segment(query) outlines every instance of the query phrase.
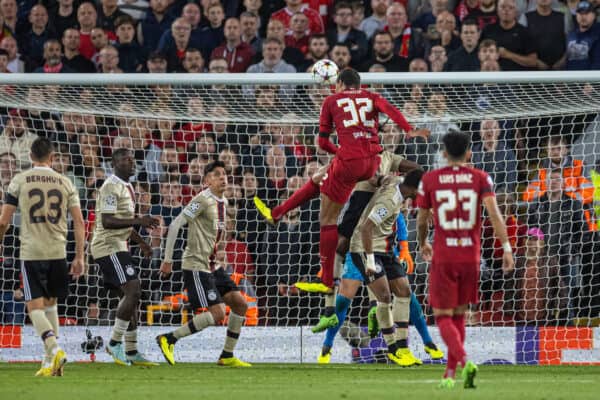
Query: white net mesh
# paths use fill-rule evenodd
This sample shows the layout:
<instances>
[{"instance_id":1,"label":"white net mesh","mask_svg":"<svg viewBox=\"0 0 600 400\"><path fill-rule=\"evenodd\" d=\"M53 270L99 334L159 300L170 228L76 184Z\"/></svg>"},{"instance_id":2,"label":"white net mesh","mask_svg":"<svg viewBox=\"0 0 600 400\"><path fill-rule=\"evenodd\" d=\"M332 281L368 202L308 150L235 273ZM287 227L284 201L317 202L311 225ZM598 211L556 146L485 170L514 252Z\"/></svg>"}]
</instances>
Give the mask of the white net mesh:
<instances>
[{"instance_id":1,"label":"white net mesh","mask_svg":"<svg viewBox=\"0 0 600 400\"><path fill-rule=\"evenodd\" d=\"M160 229L140 232L154 247L153 260L144 260L135 246L130 249L141 269L142 294L140 320L143 326L179 325L191 316L182 291L180 263L170 280L161 280L158 275L168 224L200 188L204 166L212 159L224 160L230 177L227 247L219 260L238 281L250 305L246 325L274 327L298 327L316 324L323 303L320 295L301 293L292 284L315 276L319 269L317 199L288 214L276 228L265 224L251 202L255 194L274 205L282 202L330 158L314 146L320 104L332 89L308 85L308 78L257 77L245 76L213 77L191 84L180 77L158 76L138 85L140 77L104 76L100 84L82 84L86 78L38 78L20 83L17 76L0 85L0 170L3 192L16 172L29 167L28 148L36 134L52 139L59 153L52 166L72 179L79 191L89 231L93 225L95 191L110 172L110 151L123 146L134 149L137 165L138 213L163 217ZM432 135L428 142L406 138L389 121L383 124L381 139L387 149L417 162L426 170L444 165L439 139L452 127L473 135L473 164L492 174L517 259L515 274L504 275L501 270L501 245L494 241L489 220L484 223L481 274L481 303L470 310L468 324L479 327L505 327L474 331L472 336L497 345L496 358L517 362L600 361L575 352L591 349L594 330L562 327L594 323L600 313L600 277L594 204L596 159L600 153L600 127L596 118L600 103L600 79L531 79L499 80L484 74L471 84L465 74L453 83L443 75L368 75L370 89L378 91L402 110L414 126L430 128ZM11 342L17 340L12 327L27 323L20 290L18 214L4 241L0 314L0 345L9 359L36 358L29 348ZM119 294L104 289L98 267L89 259L89 274L72 283L70 296L59 301L60 320L67 324L87 327L112 325ZM364 289L355 299L343 333L353 349L344 360L374 361L383 341L370 341L358 327L365 326L368 303ZM410 279L428 322L433 323L427 301L427 265L416 256L414 213L408 213L408 236L416 271ZM280 338L284 346L302 346L306 331L269 331L265 334ZM421 339L411 330L411 346L423 356ZM77 344L84 339L79 330L63 336ZM311 334L307 340L318 347L321 337ZM548 349L540 349L548 336L554 340ZM181 239L174 259L179 260L184 243ZM562 182L562 195L555 197L557 182ZM502 353L506 340L513 354ZM560 348L573 348L574 354L561 353ZM108 328L94 328L106 337ZM73 254L72 239L68 246L70 258ZM441 344L434 328L434 340ZM292 356L283 361L298 361Z\"/></svg>"}]
</instances>

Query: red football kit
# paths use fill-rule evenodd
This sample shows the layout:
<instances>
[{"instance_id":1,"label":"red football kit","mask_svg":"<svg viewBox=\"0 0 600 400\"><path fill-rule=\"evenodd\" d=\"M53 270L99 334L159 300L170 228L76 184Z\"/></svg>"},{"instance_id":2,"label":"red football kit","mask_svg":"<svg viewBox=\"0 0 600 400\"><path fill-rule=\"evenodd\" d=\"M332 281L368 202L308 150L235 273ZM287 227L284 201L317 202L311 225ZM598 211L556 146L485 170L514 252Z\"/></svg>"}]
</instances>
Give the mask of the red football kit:
<instances>
[{"instance_id":1,"label":"red football kit","mask_svg":"<svg viewBox=\"0 0 600 400\"><path fill-rule=\"evenodd\" d=\"M324 101L320 112L319 146L327 152L336 154L322 183L321 192L337 203L342 204L347 201L356 183L363 180L370 179L377 171L380 161L378 154L383 150L379 143L378 131L379 127L379 113L385 113L400 127L407 132L413 129L398 109L393 106L379 94L362 89L350 89L328 96ZM335 128L338 138L339 148L329 141L329 135Z\"/></svg>"},{"instance_id":2,"label":"red football kit","mask_svg":"<svg viewBox=\"0 0 600 400\"><path fill-rule=\"evenodd\" d=\"M433 256L429 273L430 282L429 289L430 306L440 309L452 309L464 304L477 303L478 299L479 273L481 246L481 210L482 200L488 196L494 196L493 183L489 175L480 170L468 167L449 166L426 173L423 177L418 193L416 203L419 208L433 210L434 224Z\"/></svg>"}]
</instances>

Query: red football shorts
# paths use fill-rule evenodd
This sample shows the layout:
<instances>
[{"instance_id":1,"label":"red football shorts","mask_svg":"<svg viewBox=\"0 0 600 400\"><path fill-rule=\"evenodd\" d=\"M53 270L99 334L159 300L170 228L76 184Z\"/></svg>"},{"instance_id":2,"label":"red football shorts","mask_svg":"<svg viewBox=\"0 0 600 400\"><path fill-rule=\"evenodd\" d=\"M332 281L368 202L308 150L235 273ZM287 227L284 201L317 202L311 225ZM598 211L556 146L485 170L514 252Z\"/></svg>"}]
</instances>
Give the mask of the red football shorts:
<instances>
[{"instance_id":1,"label":"red football shorts","mask_svg":"<svg viewBox=\"0 0 600 400\"><path fill-rule=\"evenodd\" d=\"M377 171L381 160L379 156L376 155L372 157L348 160L344 161L334 157L327 171L327 175L322 182L321 193L325 194L333 201L339 204L344 204L349 198L355 186L358 182L372 178Z\"/></svg>"},{"instance_id":2,"label":"red football shorts","mask_svg":"<svg viewBox=\"0 0 600 400\"><path fill-rule=\"evenodd\" d=\"M445 262L432 262L430 266L429 277L429 300L430 304L433 308L444 309L453 309L461 305L470 304L474 304L478 302L479 277L479 267L478 263L460 263L456 264Z\"/></svg>"}]
</instances>

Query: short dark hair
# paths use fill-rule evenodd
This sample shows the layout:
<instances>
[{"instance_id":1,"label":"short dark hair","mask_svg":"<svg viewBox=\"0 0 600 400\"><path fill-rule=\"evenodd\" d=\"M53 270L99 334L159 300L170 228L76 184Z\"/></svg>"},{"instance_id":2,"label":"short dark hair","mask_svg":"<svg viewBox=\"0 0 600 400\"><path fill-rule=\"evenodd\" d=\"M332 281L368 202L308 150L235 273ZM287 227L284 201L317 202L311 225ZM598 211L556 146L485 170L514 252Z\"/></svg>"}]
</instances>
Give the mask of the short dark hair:
<instances>
[{"instance_id":1,"label":"short dark hair","mask_svg":"<svg viewBox=\"0 0 600 400\"><path fill-rule=\"evenodd\" d=\"M207 175L217 168L221 167L221 168L225 169L226 167L224 162L220 161L214 161L206 165L205 170L204 168L205 175Z\"/></svg>"},{"instance_id":2,"label":"short dark hair","mask_svg":"<svg viewBox=\"0 0 600 400\"><path fill-rule=\"evenodd\" d=\"M50 140L44 137L39 137L34 140L31 146L31 152L32 158L36 161L42 161L47 159L53 151L54 147Z\"/></svg>"},{"instance_id":3,"label":"short dark hair","mask_svg":"<svg viewBox=\"0 0 600 400\"><path fill-rule=\"evenodd\" d=\"M322 39L327 39L327 37L325 34L317 33L315 34L310 35L308 41L309 45L313 40Z\"/></svg>"},{"instance_id":4,"label":"short dark hair","mask_svg":"<svg viewBox=\"0 0 600 400\"><path fill-rule=\"evenodd\" d=\"M335 13L336 13L341 9L350 9L352 12L352 6L349 2L343 1L339 2L335 5Z\"/></svg>"},{"instance_id":5,"label":"short dark hair","mask_svg":"<svg viewBox=\"0 0 600 400\"><path fill-rule=\"evenodd\" d=\"M461 28L467 25L472 25L476 26L478 31L480 31L480 27L478 21L474 18L470 17L466 17L462 22Z\"/></svg>"},{"instance_id":6,"label":"short dark hair","mask_svg":"<svg viewBox=\"0 0 600 400\"><path fill-rule=\"evenodd\" d=\"M480 42L479 49L492 47L497 47L497 44L495 40L491 39L485 39Z\"/></svg>"},{"instance_id":7,"label":"short dark hair","mask_svg":"<svg viewBox=\"0 0 600 400\"><path fill-rule=\"evenodd\" d=\"M340 82L345 86L349 88L359 88L361 80L359 73L355 70L351 68L345 68L339 73L338 80Z\"/></svg>"},{"instance_id":8,"label":"short dark hair","mask_svg":"<svg viewBox=\"0 0 600 400\"><path fill-rule=\"evenodd\" d=\"M132 151L129 150L131 149L125 148L118 148L112 152L112 158L113 164L116 159L121 158L125 156Z\"/></svg>"},{"instance_id":9,"label":"short dark hair","mask_svg":"<svg viewBox=\"0 0 600 400\"><path fill-rule=\"evenodd\" d=\"M412 188L418 188L418 187L424 173L423 169L417 168L410 171L405 175L403 183L405 185Z\"/></svg>"},{"instance_id":10,"label":"short dark hair","mask_svg":"<svg viewBox=\"0 0 600 400\"><path fill-rule=\"evenodd\" d=\"M453 129L443 136L443 141L445 149L449 157L454 160L458 160L462 158L467 152L471 145L471 140L470 136L465 133L458 130Z\"/></svg>"},{"instance_id":11,"label":"short dark hair","mask_svg":"<svg viewBox=\"0 0 600 400\"><path fill-rule=\"evenodd\" d=\"M393 43L393 38L392 34L388 31L379 30L374 33L373 38L377 37L378 36L388 36Z\"/></svg>"},{"instance_id":12,"label":"short dark hair","mask_svg":"<svg viewBox=\"0 0 600 400\"><path fill-rule=\"evenodd\" d=\"M123 14L116 18L114 24L115 30L120 26L126 24L130 24L134 28L136 28L136 23L134 19L134 18L127 14Z\"/></svg>"}]
</instances>

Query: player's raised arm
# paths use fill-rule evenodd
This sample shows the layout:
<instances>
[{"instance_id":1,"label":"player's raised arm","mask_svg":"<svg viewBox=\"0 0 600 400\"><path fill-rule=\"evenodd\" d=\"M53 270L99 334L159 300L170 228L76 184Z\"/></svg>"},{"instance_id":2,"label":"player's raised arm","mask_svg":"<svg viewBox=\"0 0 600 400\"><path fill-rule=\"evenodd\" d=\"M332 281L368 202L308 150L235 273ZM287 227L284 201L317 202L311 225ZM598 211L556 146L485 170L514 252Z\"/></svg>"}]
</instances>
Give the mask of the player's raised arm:
<instances>
[{"instance_id":1,"label":"player's raised arm","mask_svg":"<svg viewBox=\"0 0 600 400\"><path fill-rule=\"evenodd\" d=\"M428 138L431 132L427 129L414 129L410 123L406 119L400 110L391 104L384 98L381 96L377 96L375 102L375 106L381 111L390 117L399 127L405 131L408 137L415 137L419 136L424 138Z\"/></svg>"},{"instance_id":2,"label":"player's raised arm","mask_svg":"<svg viewBox=\"0 0 600 400\"><path fill-rule=\"evenodd\" d=\"M496 236L502 244L503 250L503 256L502 269L506 274L514 269L514 261L512 248L509 241L506 227L497 204L495 196L485 196L482 201L491 221Z\"/></svg>"}]
</instances>

